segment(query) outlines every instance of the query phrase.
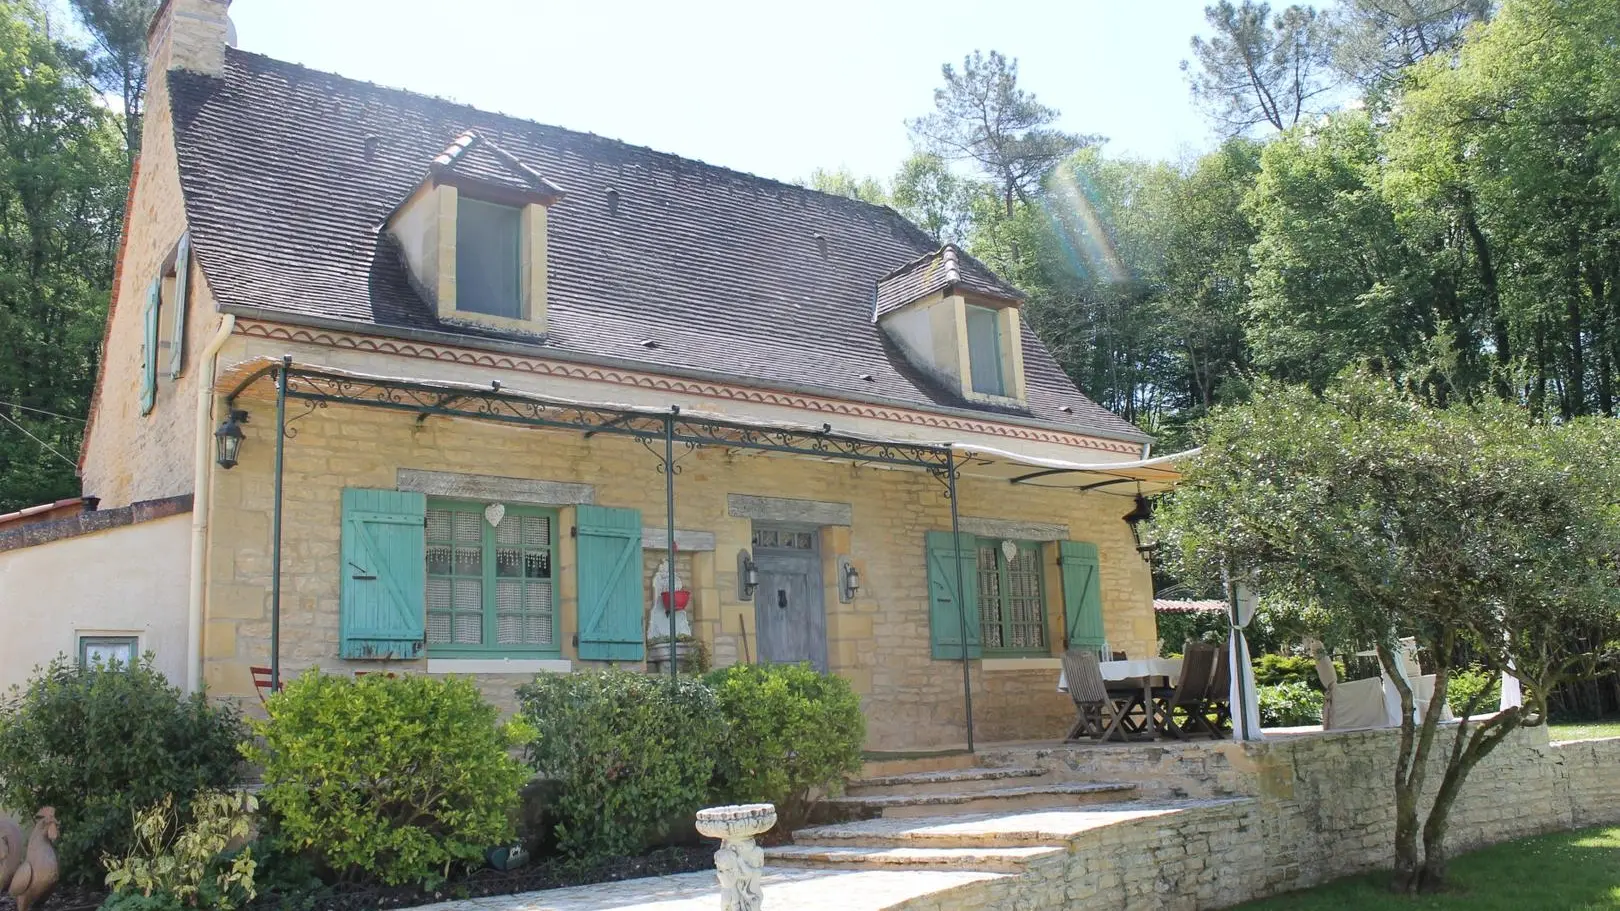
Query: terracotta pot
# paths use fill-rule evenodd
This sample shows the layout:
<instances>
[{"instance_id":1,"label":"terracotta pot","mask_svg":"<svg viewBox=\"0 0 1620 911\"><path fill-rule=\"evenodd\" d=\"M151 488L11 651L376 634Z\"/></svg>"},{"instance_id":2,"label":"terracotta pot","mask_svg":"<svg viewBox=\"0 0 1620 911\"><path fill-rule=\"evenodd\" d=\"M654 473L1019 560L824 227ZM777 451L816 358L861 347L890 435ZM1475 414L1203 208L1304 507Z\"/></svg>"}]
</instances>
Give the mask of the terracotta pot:
<instances>
[{"instance_id":1,"label":"terracotta pot","mask_svg":"<svg viewBox=\"0 0 1620 911\"><path fill-rule=\"evenodd\" d=\"M678 590L673 592L674 598L674 610L681 611L686 609L690 601L691 593L689 590ZM671 592L664 592L661 597L663 606L667 609L669 605Z\"/></svg>"}]
</instances>

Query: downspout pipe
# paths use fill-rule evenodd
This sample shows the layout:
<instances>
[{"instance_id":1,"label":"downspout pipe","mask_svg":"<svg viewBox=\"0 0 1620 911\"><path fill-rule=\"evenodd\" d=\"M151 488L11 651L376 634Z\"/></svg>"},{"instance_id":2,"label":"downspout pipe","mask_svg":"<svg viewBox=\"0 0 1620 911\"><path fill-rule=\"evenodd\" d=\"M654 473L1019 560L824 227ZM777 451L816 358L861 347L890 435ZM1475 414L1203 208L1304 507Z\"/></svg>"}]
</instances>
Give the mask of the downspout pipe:
<instances>
[{"instance_id":1,"label":"downspout pipe","mask_svg":"<svg viewBox=\"0 0 1620 911\"><path fill-rule=\"evenodd\" d=\"M201 352L198 360L192 521L187 632L186 692L200 692L203 681L203 650L202 645L208 536L211 496L211 483L214 460L211 446L215 399L213 387L219 352L234 330L236 316L227 313L223 315L219 328Z\"/></svg>"}]
</instances>

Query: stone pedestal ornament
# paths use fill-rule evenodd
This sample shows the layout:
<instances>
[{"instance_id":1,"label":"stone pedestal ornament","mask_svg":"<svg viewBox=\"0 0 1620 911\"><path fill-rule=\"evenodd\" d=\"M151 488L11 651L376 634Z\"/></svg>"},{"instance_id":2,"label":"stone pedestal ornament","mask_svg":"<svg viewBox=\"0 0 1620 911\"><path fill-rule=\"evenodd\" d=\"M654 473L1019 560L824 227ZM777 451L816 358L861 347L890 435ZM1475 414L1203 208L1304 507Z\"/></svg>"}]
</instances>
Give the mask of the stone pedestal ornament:
<instances>
[{"instance_id":1,"label":"stone pedestal ornament","mask_svg":"<svg viewBox=\"0 0 1620 911\"><path fill-rule=\"evenodd\" d=\"M715 857L722 898L722 911L760 911L763 901L761 879L764 863L764 851L754 842L754 837L769 830L776 822L776 809L771 803L710 807L697 812L696 827L702 835L721 839L722 844Z\"/></svg>"}]
</instances>

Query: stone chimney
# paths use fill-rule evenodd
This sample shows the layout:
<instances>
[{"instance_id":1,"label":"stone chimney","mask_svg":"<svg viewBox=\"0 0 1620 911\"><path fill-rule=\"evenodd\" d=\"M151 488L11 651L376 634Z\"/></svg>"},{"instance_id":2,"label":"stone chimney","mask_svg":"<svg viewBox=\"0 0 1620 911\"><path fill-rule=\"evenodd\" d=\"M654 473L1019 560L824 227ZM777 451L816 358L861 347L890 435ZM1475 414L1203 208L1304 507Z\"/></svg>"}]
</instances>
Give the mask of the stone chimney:
<instances>
[{"instance_id":1,"label":"stone chimney","mask_svg":"<svg viewBox=\"0 0 1620 911\"><path fill-rule=\"evenodd\" d=\"M163 0L154 16L148 32L148 57L151 83L157 83L161 73L167 70L185 70L212 76L222 76L224 71L225 48L235 43L234 30L228 17L229 0Z\"/></svg>"}]
</instances>

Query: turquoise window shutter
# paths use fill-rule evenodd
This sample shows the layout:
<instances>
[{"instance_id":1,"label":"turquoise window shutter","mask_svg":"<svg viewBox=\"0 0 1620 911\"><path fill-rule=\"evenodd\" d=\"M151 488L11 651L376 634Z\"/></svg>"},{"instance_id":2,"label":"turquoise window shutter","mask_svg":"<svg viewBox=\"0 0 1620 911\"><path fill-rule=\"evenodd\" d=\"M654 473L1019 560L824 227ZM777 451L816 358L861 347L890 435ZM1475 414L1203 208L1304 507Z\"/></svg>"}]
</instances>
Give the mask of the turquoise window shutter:
<instances>
[{"instance_id":1,"label":"turquoise window shutter","mask_svg":"<svg viewBox=\"0 0 1620 911\"><path fill-rule=\"evenodd\" d=\"M981 657L981 632L974 587L977 579L977 550L972 536L963 535L959 546L954 546L949 532L928 532L926 536L927 572L929 595L929 619L932 657L940 659L960 659L963 655L963 624L964 617L967 635L966 649L969 658ZM966 587L965 597L958 594L959 577Z\"/></svg>"},{"instance_id":2,"label":"turquoise window shutter","mask_svg":"<svg viewBox=\"0 0 1620 911\"><path fill-rule=\"evenodd\" d=\"M1066 647L1073 649L1101 650L1106 645L1100 589L1100 561L1096 545L1084 542L1065 541L1060 543L1060 561L1068 642Z\"/></svg>"},{"instance_id":3,"label":"turquoise window shutter","mask_svg":"<svg viewBox=\"0 0 1620 911\"><path fill-rule=\"evenodd\" d=\"M583 660L642 661L645 653L645 637L643 627L641 513L637 510L580 505L576 510L578 583L578 656Z\"/></svg>"},{"instance_id":4,"label":"turquoise window shutter","mask_svg":"<svg viewBox=\"0 0 1620 911\"><path fill-rule=\"evenodd\" d=\"M414 659L423 652L426 578L425 547L426 496L420 493L347 487L342 494L342 522L340 604L341 657L355 659Z\"/></svg>"},{"instance_id":5,"label":"turquoise window shutter","mask_svg":"<svg viewBox=\"0 0 1620 911\"><path fill-rule=\"evenodd\" d=\"M154 279L150 287L144 315L142 382L140 402L140 414L149 414L155 406L159 332L159 318L161 299L161 276Z\"/></svg>"},{"instance_id":6,"label":"turquoise window shutter","mask_svg":"<svg viewBox=\"0 0 1620 911\"><path fill-rule=\"evenodd\" d=\"M177 250L175 266L176 274L173 305L174 310L168 371L170 378L179 378L183 369L185 349L186 326L188 315L188 289L191 243L188 233L181 236Z\"/></svg>"}]
</instances>

